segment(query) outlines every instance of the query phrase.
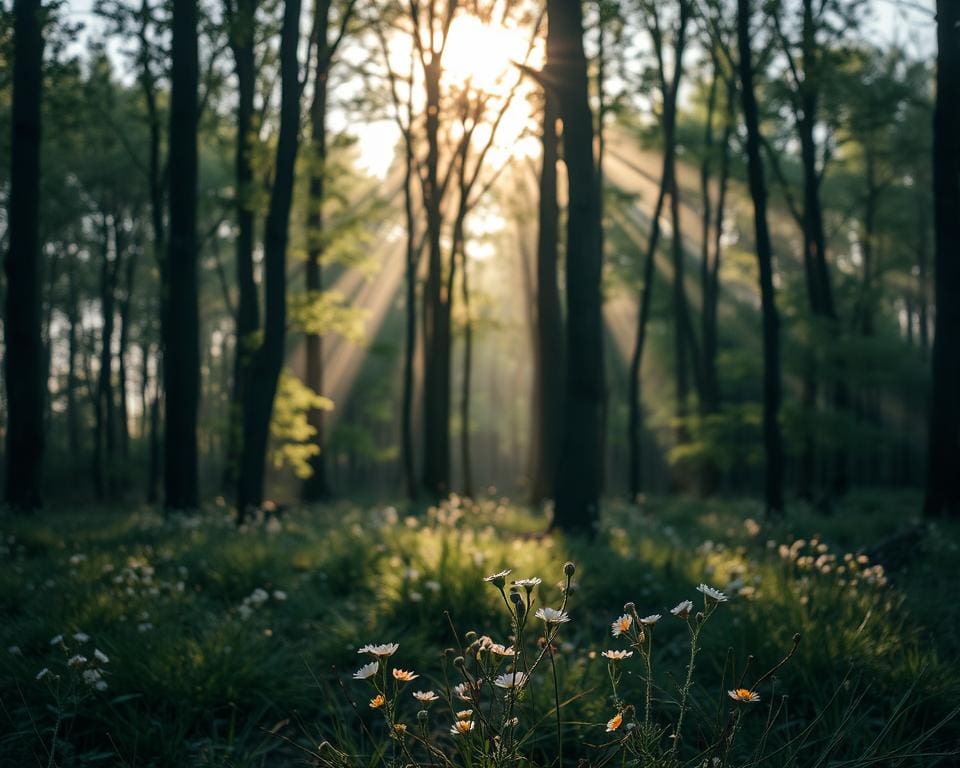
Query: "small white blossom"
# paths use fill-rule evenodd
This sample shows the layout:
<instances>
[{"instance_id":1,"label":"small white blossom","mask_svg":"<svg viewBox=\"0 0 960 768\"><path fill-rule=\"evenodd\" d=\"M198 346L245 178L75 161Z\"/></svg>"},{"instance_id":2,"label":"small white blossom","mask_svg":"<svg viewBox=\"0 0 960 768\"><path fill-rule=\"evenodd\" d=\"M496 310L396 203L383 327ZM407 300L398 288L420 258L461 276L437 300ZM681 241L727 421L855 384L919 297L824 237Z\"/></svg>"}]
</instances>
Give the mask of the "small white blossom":
<instances>
[{"instance_id":1,"label":"small white blossom","mask_svg":"<svg viewBox=\"0 0 960 768\"><path fill-rule=\"evenodd\" d=\"M364 665L354 673L353 678L359 680L364 680L373 676L377 671L379 667L378 662L371 662Z\"/></svg>"},{"instance_id":2,"label":"small white blossom","mask_svg":"<svg viewBox=\"0 0 960 768\"><path fill-rule=\"evenodd\" d=\"M685 620L693 609L693 603L689 600L683 600L670 611L672 615Z\"/></svg>"},{"instance_id":3,"label":"small white blossom","mask_svg":"<svg viewBox=\"0 0 960 768\"><path fill-rule=\"evenodd\" d=\"M382 657L387 657L392 656L399 648L399 643L386 643L377 645L369 644L363 646L356 652L361 653L368 653L375 656Z\"/></svg>"},{"instance_id":4,"label":"small white blossom","mask_svg":"<svg viewBox=\"0 0 960 768\"><path fill-rule=\"evenodd\" d=\"M83 632L78 632L73 635L73 639L80 643L85 643L90 640L90 636Z\"/></svg>"},{"instance_id":5,"label":"small white blossom","mask_svg":"<svg viewBox=\"0 0 960 768\"><path fill-rule=\"evenodd\" d=\"M726 602L728 599L724 593L705 584L701 583L697 588L697 591L701 592L705 597L707 599L713 602L719 603Z\"/></svg>"},{"instance_id":6,"label":"small white blossom","mask_svg":"<svg viewBox=\"0 0 960 768\"><path fill-rule=\"evenodd\" d=\"M526 675L521 672L514 672L500 675L493 680L495 686L506 689L519 688L523 687L526 681Z\"/></svg>"},{"instance_id":7,"label":"small white blossom","mask_svg":"<svg viewBox=\"0 0 960 768\"><path fill-rule=\"evenodd\" d=\"M640 623L647 626L652 626L656 624L661 618L661 614L654 614L646 616L640 619Z\"/></svg>"},{"instance_id":8,"label":"small white blossom","mask_svg":"<svg viewBox=\"0 0 960 768\"><path fill-rule=\"evenodd\" d=\"M547 607L537 609L535 616L549 624L558 624L570 621L570 618L566 612Z\"/></svg>"}]
</instances>

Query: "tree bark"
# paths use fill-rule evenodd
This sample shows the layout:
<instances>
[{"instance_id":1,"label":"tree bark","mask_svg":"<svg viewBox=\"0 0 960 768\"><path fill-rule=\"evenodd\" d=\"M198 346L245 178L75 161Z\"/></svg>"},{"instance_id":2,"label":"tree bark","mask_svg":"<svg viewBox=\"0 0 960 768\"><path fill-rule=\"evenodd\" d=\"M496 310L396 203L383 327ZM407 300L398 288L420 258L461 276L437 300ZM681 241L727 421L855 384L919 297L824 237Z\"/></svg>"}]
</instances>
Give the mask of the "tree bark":
<instances>
[{"instance_id":1,"label":"tree bark","mask_svg":"<svg viewBox=\"0 0 960 768\"><path fill-rule=\"evenodd\" d=\"M761 140L758 109L754 89L754 76L750 44L751 0L737 0L737 25L742 108L747 132L746 143L749 187L754 206L754 224L762 308L764 373L763 429L765 458L765 503L767 516L777 516L783 513L782 468L782 448L779 421L781 386L779 335L779 321L776 307L773 280L773 255L767 220L767 193L762 160L760 152Z\"/></svg>"},{"instance_id":2,"label":"tree bark","mask_svg":"<svg viewBox=\"0 0 960 768\"><path fill-rule=\"evenodd\" d=\"M928 463L924 509L926 517L960 516L960 371L960 101L956 98L960 90L960 6L953 0L937 0L937 89L933 128L933 185L935 240L934 268L935 290L935 327L931 366L932 380L928 445Z\"/></svg>"},{"instance_id":3,"label":"tree bark","mask_svg":"<svg viewBox=\"0 0 960 768\"><path fill-rule=\"evenodd\" d=\"M14 51L12 95L12 130L8 221L9 243L5 264L7 280L4 324L5 358L5 378L7 390L6 468L5 502L15 509L32 512L41 506L41 482L44 447L43 420L45 384L43 380L44 354L41 333L39 202L43 36L41 0L14 0Z\"/></svg>"},{"instance_id":4,"label":"tree bark","mask_svg":"<svg viewBox=\"0 0 960 768\"><path fill-rule=\"evenodd\" d=\"M265 291L265 315L263 341L253 355L244 406L243 441L237 497L238 521L242 522L250 509L258 508L263 500L265 464L274 399L283 363L286 328L286 255L296 160L299 144L300 99L299 65L297 54L301 8L300 0L285 0L280 50L281 88L280 122L274 177L265 229L264 256Z\"/></svg>"},{"instance_id":5,"label":"tree bark","mask_svg":"<svg viewBox=\"0 0 960 768\"><path fill-rule=\"evenodd\" d=\"M557 269L560 213L557 192L558 137L556 127L558 115L555 95L548 89L545 95L541 138L542 164L539 182L538 229L536 267L536 304L534 377L535 385L533 418L535 450L531 478L531 504L539 504L548 499L554 498L558 456L563 417L563 382L559 374L563 369L563 321Z\"/></svg>"},{"instance_id":6,"label":"tree bark","mask_svg":"<svg viewBox=\"0 0 960 768\"><path fill-rule=\"evenodd\" d=\"M198 160L197 156L198 76L197 0L173 0L169 156L169 238L167 259L168 297L164 320L163 341L165 409L164 452L164 507L169 510L196 509L199 505L197 427L200 376L199 369L198 249L196 229Z\"/></svg>"},{"instance_id":7,"label":"tree bark","mask_svg":"<svg viewBox=\"0 0 960 768\"><path fill-rule=\"evenodd\" d=\"M557 93L559 111L563 124L564 160L567 167L568 197L566 272L567 316L565 356L565 418L557 475L554 526L565 531L594 532L598 520L604 449L603 442L603 415L605 396L601 278L602 268L600 208L593 151L594 129L588 97L587 63L583 46L583 21L581 3L564 0L548 0L547 64Z\"/></svg>"},{"instance_id":8,"label":"tree bark","mask_svg":"<svg viewBox=\"0 0 960 768\"><path fill-rule=\"evenodd\" d=\"M235 327L236 336L233 375L227 422L227 446L222 483L224 489L236 487L243 438L243 411L251 358L254 352L256 335L260 326L258 293L254 277L253 255L255 232L254 209L251 198L253 180L252 141L255 111L254 103L256 87L255 39L257 0L236 0L235 6L228 2L230 46L234 57L234 67L237 80L236 132L234 156L235 196L234 204L237 226L235 245L235 265L238 293Z\"/></svg>"}]
</instances>

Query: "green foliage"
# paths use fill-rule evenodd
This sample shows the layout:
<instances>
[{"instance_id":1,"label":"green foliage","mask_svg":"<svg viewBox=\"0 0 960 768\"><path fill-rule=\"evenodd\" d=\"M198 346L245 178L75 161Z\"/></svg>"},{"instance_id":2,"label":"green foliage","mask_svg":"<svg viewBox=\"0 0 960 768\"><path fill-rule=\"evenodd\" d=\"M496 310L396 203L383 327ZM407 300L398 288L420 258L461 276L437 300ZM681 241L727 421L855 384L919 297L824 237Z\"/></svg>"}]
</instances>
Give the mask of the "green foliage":
<instances>
[{"instance_id":1,"label":"green foliage","mask_svg":"<svg viewBox=\"0 0 960 768\"><path fill-rule=\"evenodd\" d=\"M317 429L309 421L309 415L313 410L331 411L334 407L333 401L315 392L288 370L284 370L281 374L275 399L270 428L273 439L272 462L276 468L291 467L298 478L305 479L312 475L310 459L320 453L320 447L313 439L317 434Z\"/></svg>"}]
</instances>

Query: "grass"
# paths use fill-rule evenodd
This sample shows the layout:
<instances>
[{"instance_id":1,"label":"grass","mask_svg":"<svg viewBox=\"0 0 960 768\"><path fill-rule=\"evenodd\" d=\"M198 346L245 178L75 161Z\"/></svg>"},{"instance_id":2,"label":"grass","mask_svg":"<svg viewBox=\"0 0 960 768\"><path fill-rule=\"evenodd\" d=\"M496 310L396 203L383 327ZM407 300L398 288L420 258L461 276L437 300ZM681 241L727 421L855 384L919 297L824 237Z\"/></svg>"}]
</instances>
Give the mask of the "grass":
<instances>
[{"instance_id":1,"label":"grass","mask_svg":"<svg viewBox=\"0 0 960 768\"><path fill-rule=\"evenodd\" d=\"M512 625L500 595L482 577L512 567L513 577L540 575L539 605L560 605L563 562L578 564L569 610L572 620L556 643L556 670L562 706L565 765L586 755L588 746L601 741L619 702L643 706L643 666L624 663L614 699L602 650L625 646L610 638L610 623L630 600L641 614L663 613L653 649L655 723L667 729L675 717L689 653L688 633L667 611L704 581L733 595L703 631L682 749L676 758L691 766L716 719L717 697L754 657L745 679L755 679L789 652L795 632L802 638L794 656L761 690L764 702L783 709L773 727L763 717L743 718L741 752L730 754L731 765L759 764L750 750L762 740L786 747L767 765L906 765L954 765L956 755L935 756L960 742L960 726L952 709L960 698L960 673L955 667L960 619L954 592L958 529L944 524L890 559L893 568L856 560L907 526L916 498L889 495L853 495L828 518L796 505L778 525L762 525L755 502L650 499L641 509L610 502L600 534L591 542L541 535L546 519L505 501L451 502L430 510L364 509L345 503L298 511L238 531L220 507L195 517L164 520L150 510L52 510L34 519L0 518L0 765L297 766L324 740L340 745L356 766L390 762L391 751L376 752L385 727L366 706L365 689L349 677L358 665L357 647L370 642L399 641L396 664L414 669L439 690L457 675L451 663L475 632L506 643ZM524 746L533 763L547 765L556 757L553 692L544 688L527 703L549 721ZM99 665L104 691L82 678L85 667L70 668L66 661L78 652L91 660L96 647L110 659ZM636 765L657 764L624 750L623 759ZM948 720L922 744L916 738Z\"/></svg>"}]
</instances>

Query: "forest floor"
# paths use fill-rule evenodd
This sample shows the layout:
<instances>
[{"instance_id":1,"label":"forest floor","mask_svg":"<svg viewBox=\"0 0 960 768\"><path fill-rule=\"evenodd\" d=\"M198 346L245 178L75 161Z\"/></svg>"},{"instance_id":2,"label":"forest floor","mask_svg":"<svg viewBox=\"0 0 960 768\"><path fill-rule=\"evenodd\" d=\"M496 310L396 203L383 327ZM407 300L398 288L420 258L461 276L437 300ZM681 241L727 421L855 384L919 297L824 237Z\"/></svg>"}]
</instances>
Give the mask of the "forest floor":
<instances>
[{"instance_id":1,"label":"forest floor","mask_svg":"<svg viewBox=\"0 0 960 768\"><path fill-rule=\"evenodd\" d=\"M730 765L889 765L956 765L960 728L955 707L960 698L960 603L957 593L958 526L911 527L920 503L910 494L853 494L828 517L796 504L781 523L764 523L757 502L651 499L639 509L611 501L593 542L543 534L545 517L505 501L449 502L429 510L341 503L293 511L237 529L222 508L167 520L150 510L61 509L27 519L0 516L0 766L60 765L221 766L300 765L324 738L363 753L365 735L381 727L365 704L369 693L352 676L362 643L399 642L396 664L414 668L439 691L451 670L442 653L472 629L505 642L509 629L502 597L483 577L509 567L513 578L539 576L538 605L558 607L565 560L578 566L557 664L567 729L589 742L611 715L607 663L597 654L616 645L609 626L632 600L640 614L661 613L654 652L657 689L654 718L668 723L687 661L687 631L668 611L683 599L703 600L695 587L703 581L731 596L704 630L693 700L708 720L734 673L740 678L748 654L757 659L745 675L756 679L789 651L795 632L802 636L794 657L760 688L764 717L779 717L777 725L754 731L783 751L761 761L752 749L749 724L744 755L732 754ZM640 676L626 666L619 693L628 702L640 697ZM551 746L532 744L546 762Z\"/></svg>"}]
</instances>

